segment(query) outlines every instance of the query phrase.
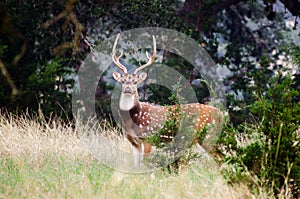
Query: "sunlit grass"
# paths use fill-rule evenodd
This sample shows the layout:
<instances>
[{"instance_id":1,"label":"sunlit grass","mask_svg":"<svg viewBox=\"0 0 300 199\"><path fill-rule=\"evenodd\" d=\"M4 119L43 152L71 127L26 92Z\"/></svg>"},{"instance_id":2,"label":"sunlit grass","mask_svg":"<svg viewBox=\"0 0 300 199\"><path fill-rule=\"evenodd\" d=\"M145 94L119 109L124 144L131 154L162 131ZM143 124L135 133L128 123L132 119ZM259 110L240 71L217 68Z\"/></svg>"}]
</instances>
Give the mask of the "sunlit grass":
<instances>
[{"instance_id":1,"label":"sunlit grass","mask_svg":"<svg viewBox=\"0 0 300 199\"><path fill-rule=\"evenodd\" d=\"M217 167L195 161L188 166L180 170L178 174L172 173L170 174L166 169L144 174L135 174L123 173L107 167L98 162L84 147L78 137L79 132L84 130L84 126L75 128L70 125L63 125L57 121L47 123L42 120L31 119L25 116L19 117L9 115L4 116L0 116L0 198L138 198L248 198L270 198L261 193L254 196L244 184L231 186L227 185Z\"/></svg>"}]
</instances>

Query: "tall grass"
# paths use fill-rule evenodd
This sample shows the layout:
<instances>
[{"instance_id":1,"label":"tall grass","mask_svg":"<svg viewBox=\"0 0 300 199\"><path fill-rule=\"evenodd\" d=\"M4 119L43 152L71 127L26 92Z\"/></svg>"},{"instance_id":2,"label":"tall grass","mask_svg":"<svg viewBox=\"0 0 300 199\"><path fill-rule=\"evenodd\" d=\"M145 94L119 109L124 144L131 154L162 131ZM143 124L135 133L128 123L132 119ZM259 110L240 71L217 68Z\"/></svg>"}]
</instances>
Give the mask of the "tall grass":
<instances>
[{"instance_id":1,"label":"tall grass","mask_svg":"<svg viewBox=\"0 0 300 199\"><path fill-rule=\"evenodd\" d=\"M123 173L107 167L98 162L85 148L81 141L77 138L79 134L86 130L84 126L78 126L75 128L67 124L63 124L57 120L52 120L50 123L40 118L36 119L25 116L16 116L8 114L3 114L0 117L0 198L254 198L258 197L263 198L270 198L262 193L254 195L249 191L246 185L242 184L231 186L227 185L218 169L210 164L202 164L198 161L193 162L187 167L180 170L178 174L171 174L165 170L160 170L152 173L140 174L133 174Z\"/></svg>"}]
</instances>

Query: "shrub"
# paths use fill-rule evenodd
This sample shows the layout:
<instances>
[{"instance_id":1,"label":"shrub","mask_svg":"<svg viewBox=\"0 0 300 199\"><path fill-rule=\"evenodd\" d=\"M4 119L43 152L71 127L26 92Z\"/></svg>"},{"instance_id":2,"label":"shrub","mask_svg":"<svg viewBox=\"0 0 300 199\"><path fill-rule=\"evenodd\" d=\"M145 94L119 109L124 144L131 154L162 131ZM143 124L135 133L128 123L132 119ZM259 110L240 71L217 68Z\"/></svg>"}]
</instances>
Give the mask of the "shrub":
<instances>
[{"instance_id":1,"label":"shrub","mask_svg":"<svg viewBox=\"0 0 300 199\"><path fill-rule=\"evenodd\" d=\"M181 105L186 103L186 100L181 96L182 88L179 81L177 84L173 85L172 90L172 94L168 99L172 105L173 103L176 108L169 108L166 121L163 122L163 127L152 135L146 138L146 142L150 143L156 147L160 152L154 155L155 162L162 166L168 166L169 172L176 172L182 167L184 167L196 158L200 157L200 154L198 154L192 150L192 145L197 143L201 144L203 141L208 130L205 128L201 131L196 131L192 128L193 122L194 117L188 117L187 113L181 110ZM167 155L161 155L161 153L165 154Z\"/></svg>"},{"instance_id":2,"label":"shrub","mask_svg":"<svg viewBox=\"0 0 300 199\"><path fill-rule=\"evenodd\" d=\"M221 151L226 161L232 163L237 168L243 168L238 173L230 177L230 181L240 179L242 175L244 179L248 179L245 171L249 171L253 176L257 176L261 184L269 188L276 196L300 198L300 141L300 102L296 100L300 93L292 87L293 83L292 78L288 76L281 78L279 76L273 79L272 85L267 91L256 93L256 102L249 107L249 111L254 116L250 124L245 123L237 128L233 128L228 123L219 142L223 150Z\"/></svg>"}]
</instances>

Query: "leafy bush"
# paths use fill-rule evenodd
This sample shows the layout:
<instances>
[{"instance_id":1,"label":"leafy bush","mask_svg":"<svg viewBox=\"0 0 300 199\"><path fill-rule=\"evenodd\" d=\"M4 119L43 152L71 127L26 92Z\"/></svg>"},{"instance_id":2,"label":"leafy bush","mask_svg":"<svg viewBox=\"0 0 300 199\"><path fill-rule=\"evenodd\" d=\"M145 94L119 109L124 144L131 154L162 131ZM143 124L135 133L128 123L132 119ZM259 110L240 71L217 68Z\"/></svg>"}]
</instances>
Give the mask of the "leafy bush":
<instances>
[{"instance_id":1,"label":"leafy bush","mask_svg":"<svg viewBox=\"0 0 300 199\"><path fill-rule=\"evenodd\" d=\"M255 94L256 98L256 102L249 107L250 112L253 117L251 124L245 123L237 128L233 128L228 124L224 130L221 138L220 143L225 160L233 164L240 172L230 173L230 180L250 179L247 171L259 178L259 182L267 187L278 196L291 197L299 198L300 194L300 137L300 102L296 100L300 93L292 87L293 81L290 76L282 77L279 76L274 79L271 87L265 92L262 91Z\"/></svg>"},{"instance_id":2,"label":"leafy bush","mask_svg":"<svg viewBox=\"0 0 300 199\"><path fill-rule=\"evenodd\" d=\"M36 72L29 76L27 86L22 97L27 96L30 98L26 100L26 105L30 104L31 108L35 107L35 111L36 109L41 108L46 116L49 116L54 113L58 116L63 118L72 116L67 110L71 110L71 101L70 94L73 88L74 82L74 70L67 66L68 60L64 59L54 59L43 65L37 64Z\"/></svg>"},{"instance_id":3,"label":"leafy bush","mask_svg":"<svg viewBox=\"0 0 300 199\"><path fill-rule=\"evenodd\" d=\"M175 105L169 107L167 115L167 119L163 122L163 127L146 139L146 142L150 143L162 152L168 155L166 156L161 156L159 153L154 155L155 162L156 162L162 166L168 166L169 172L176 172L182 167L186 166L192 160L199 157L201 155L194 152L193 151L191 146L196 143L201 143L203 140L207 132L205 127L203 131L196 131L191 127L193 124L193 117L189 117L186 112L182 111L181 106L182 104L186 103L185 99L180 95L182 88L179 81L177 84L173 85L172 89L172 93L168 100Z\"/></svg>"}]
</instances>

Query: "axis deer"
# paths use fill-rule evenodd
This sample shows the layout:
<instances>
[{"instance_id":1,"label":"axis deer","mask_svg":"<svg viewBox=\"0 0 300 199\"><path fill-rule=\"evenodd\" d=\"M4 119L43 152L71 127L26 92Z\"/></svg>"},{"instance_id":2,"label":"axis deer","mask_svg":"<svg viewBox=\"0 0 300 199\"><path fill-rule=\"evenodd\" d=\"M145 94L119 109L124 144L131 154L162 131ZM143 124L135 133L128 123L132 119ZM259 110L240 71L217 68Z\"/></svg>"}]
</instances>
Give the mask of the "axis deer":
<instances>
[{"instance_id":1,"label":"axis deer","mask_svg":"<svg viewBox=\"0 0 300 199\"><path fill-rule=\"evenodd\" d=\"M119 103L119 112L122 123L122 132L131 144L133 148L134 156L134 161L135 167L139 167L144 155L150 153L154 148L148 143L143 143L141 138L146 136L163 127L163 123L167 120L167 116L170 111L175 109L175 106L162 106L139 101L139 95L137 89L137 85L144 81L148 75L144 72L138 73L142 70L149 66L154 62L156 55L156 41L153 35L153 55L150 57L147 51L146 54L148 62L138 68L131 74L128 73L126 67L120 63L119 59L122 57L123 53L118 56L116 54L116 48L120 34L118 34L114 43L112 51L112 58L115 65L124 73L113 72L112 75L114 79L122 84L122 88ZM206 124L210 124L214 123L220 119L220 111L216 108L212 106L196 103L186 104L181 105L181 111L186 113L187 117L193 117L193 128L198 131L202 130Z\"/></svg>"}]
</instances>

